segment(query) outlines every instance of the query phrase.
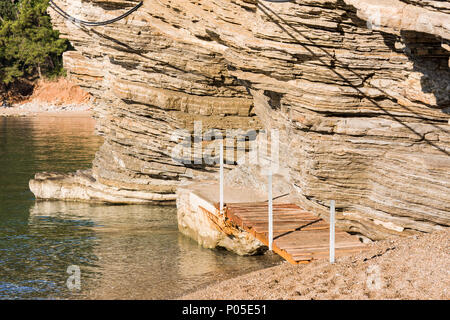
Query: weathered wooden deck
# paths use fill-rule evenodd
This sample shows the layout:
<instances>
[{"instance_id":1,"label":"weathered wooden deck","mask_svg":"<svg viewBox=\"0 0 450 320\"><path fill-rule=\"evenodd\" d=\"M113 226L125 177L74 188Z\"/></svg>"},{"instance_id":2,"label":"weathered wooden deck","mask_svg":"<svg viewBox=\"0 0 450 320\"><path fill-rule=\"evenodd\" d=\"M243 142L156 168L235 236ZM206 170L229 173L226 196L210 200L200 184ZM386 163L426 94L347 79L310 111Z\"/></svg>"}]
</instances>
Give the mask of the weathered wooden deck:
<instances>
[{"instance_id":1,"label":"weathered wooden deck","mask_svg":"<svg viewBox=\"0 0 450 320\"><path fill-rule=\"evenodd\" d=\"M307 263L314 259L329 257L329 224L325 221L302 209L294 204L287 204L273 203L273 251L278 254L292 264ZM249 203L226 203L225 211L225 215L234 223L251 234L266 245L268 245L268 206L267 202L253 202ZM337 257L354 253L364 249L364 244L360 242L358 238L336 228L335 237L335 256Z\"/></svg>"}]
</instances>

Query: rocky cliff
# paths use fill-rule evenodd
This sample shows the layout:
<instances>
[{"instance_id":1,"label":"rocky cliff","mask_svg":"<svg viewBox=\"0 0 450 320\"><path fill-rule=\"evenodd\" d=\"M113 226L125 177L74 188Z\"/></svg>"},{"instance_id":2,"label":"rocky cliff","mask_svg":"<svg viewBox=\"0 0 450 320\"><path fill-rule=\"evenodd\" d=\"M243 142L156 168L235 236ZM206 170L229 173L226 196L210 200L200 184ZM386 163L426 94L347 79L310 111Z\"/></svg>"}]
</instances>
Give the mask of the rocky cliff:
<instances>
[{"instance_id":1,"label":"rocky cliff","mask_svg":"<svg viewBox=\"0 0 450 320\"><path fill-rule=\"evenodd\" d=\"M259 129L279 129L281 139L280 154L286 184L300 206L326 217L330 200L337 200L338 224L350 231L378 239L390 234L407 234L418 231L427 232L450 225L450 46L450 7L447 1L393 0L297 0L290 3L271 3L259 0L147 0L137 12L123 20L107 26L93 28L79 27L50 11L55 25L77 50L65 53L64 61L71 77L96 98L97 131L106 138L94 161L92 170L71 175L39 174L29 185L37 197L126 202L173 201L176 187L185 181L213 178L218 169L206 163L183 164L172 159L172 150L178 141L173 134L178 128L193 131L194 121L201 120L203 128L240 129L243 139L252 140ZM71 14L84 20L97 21L118 16L139 1L61 0L57 3ZM243 164L234 172L246 172ZM218 141L203 141L204 146Z\"/></svg>"}]
</instances>

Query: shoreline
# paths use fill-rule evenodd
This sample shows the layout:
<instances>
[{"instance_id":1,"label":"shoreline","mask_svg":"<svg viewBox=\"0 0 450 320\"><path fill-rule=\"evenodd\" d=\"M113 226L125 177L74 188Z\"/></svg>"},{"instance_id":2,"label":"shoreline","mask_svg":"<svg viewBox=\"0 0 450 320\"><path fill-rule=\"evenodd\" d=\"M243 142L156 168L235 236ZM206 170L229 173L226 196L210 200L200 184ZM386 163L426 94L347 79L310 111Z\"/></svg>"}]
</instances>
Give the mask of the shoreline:
<instances>
[{"instance_id":1,"label":"shoreline","mask_svg":"<svg viewBox=\"0 0 450 320\"><path fill-rule=\"evenodd\" d=\"M433 233L380 241L372 243L367 251L338 259L336 263L332 265L325 259L317 260L308 264L295 266L286 262L274 267L267 268L213 284L201 289L177 298L177 300L295 300L352 299L360 300L371 299L412 299L416 300L433 299L446 300L450 299L450 279L449 275L450 265L449 249L450 245L450 229L433 232Z\"/></svg>"},{"instance_id":2,"label":"shoreline","mask_svg":"<svg viewBox=\"0 0 450 320\"><path fill-rule=\"evenodd\" d=\"M41 116L92 116L93 112L92 108L88 103L76 104L53 104L36 100L20 104L16 104L11 107L7 108L0 108L0 117L18 117Z\"/></svg>"}]
</instances>

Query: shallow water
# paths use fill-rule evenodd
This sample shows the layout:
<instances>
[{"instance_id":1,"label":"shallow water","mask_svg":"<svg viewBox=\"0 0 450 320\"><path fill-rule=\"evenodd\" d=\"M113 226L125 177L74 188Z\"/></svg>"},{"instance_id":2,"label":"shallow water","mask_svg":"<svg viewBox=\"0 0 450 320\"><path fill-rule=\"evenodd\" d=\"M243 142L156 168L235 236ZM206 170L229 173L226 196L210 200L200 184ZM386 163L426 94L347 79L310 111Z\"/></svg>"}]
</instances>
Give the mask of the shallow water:
<instances>
[{"instance_id":1,"label":"shallow water","mask_svg":"<svg viewBox=\"0 0 450 320\"><path fill-rule=\"evenodd\" d=\"M86 299L97 298L120 299L158 299L173 298L213 282L280 263L280 258L267 256L241 257L228 252L201 248L195 242L179 233L177 229L175 208L145 205L114 206L83 203L36 201L28 188L28 181L36 172L45 171L68 172L89 167L92 159L102 140L93 134L93 120L83 116L43 116L20 118L0 118L0 299ZM81 290L69 290L66 283L70 275L67 270L71 265L80 267Z\"/></svg>"}]
</instances>

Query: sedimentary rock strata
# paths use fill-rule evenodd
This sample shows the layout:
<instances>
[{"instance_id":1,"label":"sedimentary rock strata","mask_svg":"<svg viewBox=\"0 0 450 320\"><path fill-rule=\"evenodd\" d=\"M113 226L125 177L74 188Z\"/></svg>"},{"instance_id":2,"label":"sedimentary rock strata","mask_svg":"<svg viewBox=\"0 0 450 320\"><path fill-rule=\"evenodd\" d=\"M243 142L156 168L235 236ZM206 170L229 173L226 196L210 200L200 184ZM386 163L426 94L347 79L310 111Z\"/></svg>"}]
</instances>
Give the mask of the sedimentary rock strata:
<instances>
[{"instance_id":1,"label":"sedimentary rock strata","mask_svg":"<svg viewBox=\"0 0 450 320\"><path fill-rule=\"evenodd\" d=\"M51 12L55 25L77 50L65 53L64 61L71 77L96 97L97 131L105 137L105 143L97 153L91 175L97 190L113 189L128 193L127 202L133 202L133 193L145 194L148 200L173 200L176 187L184 181L215 178L217 167L206 163L187 165L172 160L171 153L178 140L173 141L173 132L178 129L194 130L194 121L202 120L203 129L214 128L222 130L240 127L243 137L262 128L280 130L282 171L297 202L305 208L326 217L330 200L337 200L338 223L347 230L378 239L390 234L406 234L419 231L428 232L450 224L450 67L450 13L446 1L301 0L278 4L255 0L146 0L138 11L124 20L104 27L92 28L79 27ZM59 4L69 13L84 20L96 21L116 17L138 1L60 0ZM46 180L37 178L41 189L31 186L37 197L51 197L40 190L45 189ZM217 144L213 141L202 144Z\"/></svg>"}]
</instances>

